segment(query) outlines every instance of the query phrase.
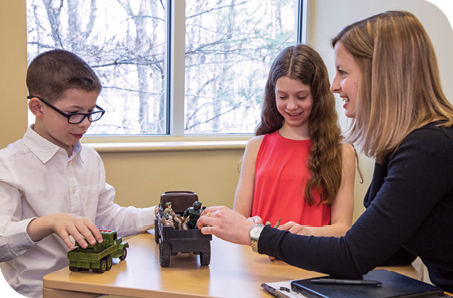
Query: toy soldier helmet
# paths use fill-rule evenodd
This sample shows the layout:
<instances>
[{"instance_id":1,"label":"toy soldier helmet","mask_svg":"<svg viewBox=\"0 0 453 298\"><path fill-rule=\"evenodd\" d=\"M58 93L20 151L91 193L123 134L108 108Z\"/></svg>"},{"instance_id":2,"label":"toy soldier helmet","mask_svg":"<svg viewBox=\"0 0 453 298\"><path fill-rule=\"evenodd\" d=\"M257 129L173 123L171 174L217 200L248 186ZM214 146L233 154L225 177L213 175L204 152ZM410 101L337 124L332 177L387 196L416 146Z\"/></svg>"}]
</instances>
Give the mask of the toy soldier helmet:
<instances>
[{"instance_id":1,"label":"toy soldier helmet","mask_svg":"<svg viewBox=\"0 0 453 298\"><path fill-rule=\"evenodd\" d=\"M167 206L171 205L172 203L171 202L167 202L166 205Z\"/></svg>"},{"instance_id":2,"label":"toy soldier helmet","mask_svg":"<svg viewBox=\"0 0 453 298\"><path fill-rule=\"evenodd\" d=\"M201 208L202 204L201 202L197 201L196 200L193 204L193 206L195 210L199 210Z\"/></svg>"}]
</instances>

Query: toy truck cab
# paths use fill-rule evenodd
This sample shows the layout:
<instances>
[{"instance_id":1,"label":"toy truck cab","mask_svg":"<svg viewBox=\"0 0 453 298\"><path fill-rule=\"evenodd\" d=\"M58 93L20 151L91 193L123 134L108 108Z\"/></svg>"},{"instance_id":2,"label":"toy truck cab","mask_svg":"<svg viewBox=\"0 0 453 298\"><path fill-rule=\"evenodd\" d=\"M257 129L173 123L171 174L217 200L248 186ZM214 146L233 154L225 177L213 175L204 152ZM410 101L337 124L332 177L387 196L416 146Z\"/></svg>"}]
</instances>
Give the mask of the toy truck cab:
<instances>
[{"instance_id":1,"label":"toy truck cab","mask_svg":"<svg viewBox=\"0 0 453 298\"><path fill-rule=\"evenodd\" d=\"M164 192L161 196L158 213L155 222L155 242L159 244L160 260L161 267L168 267L170 263L170 256L180 253L191 253L198 255L202 266L208 266L210 262L211 247L209 242L213 239L211 235L203 235L200 230L196 228L190 229L181 228L182 224L175 223L171 225L165 224L165 210L169 201L171 204L171 208L174 212L174 216L183 216L185 211L198 201L198 196L194 192L182 191L171 191L169 192Z\"/></svg>"},{"instance_id":2,"label":"toy truck cab","mask_svg":"<svg viewBox=\"0 0 453 298\"><path fill-rule=\"evenodd\" d=\"M70 271L77 272L83 270L87 270L92 269L93 272L102 273L112 268L112 258L118 258L123 261L127 255L127 249L130 245L126 242L122 242L122 237L117 237L117 231L100 230L103 239L103 243L97 243L93 245L89 244L87 248L83 249L77 242L75 244L76 248L68 252L67 256L69 260L69 267Z\"/></svg>"}]
</instances>

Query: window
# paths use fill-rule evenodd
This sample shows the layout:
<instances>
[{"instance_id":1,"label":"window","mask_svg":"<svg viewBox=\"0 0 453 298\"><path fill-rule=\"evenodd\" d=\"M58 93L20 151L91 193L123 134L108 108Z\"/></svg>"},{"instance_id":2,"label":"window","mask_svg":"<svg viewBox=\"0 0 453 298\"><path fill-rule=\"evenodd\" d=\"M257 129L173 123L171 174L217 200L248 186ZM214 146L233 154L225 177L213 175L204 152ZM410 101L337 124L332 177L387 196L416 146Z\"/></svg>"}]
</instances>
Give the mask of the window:
<instances>
[{"instance_id":1,"label":"window","mask_svg":"<svg viewBox=\"0 0 453 298\"><path fill-rule=\"evenodd\" d=\"M166 104L163 84L164 76L165 20L165 10L160 1L96 0L27 0L28 54L29 62L40 53L51 49L60 48L71 51L83 58L97 73L104 87L97 103L107 111L102 120L90 126L90 134L163 134L166 130Z\"/></svg>"},{"instance_id":2,"label":"window","mask_svg":"<svg viewBox=\"0 0 453 298\"><path fill-rule=\"evenodd\" d=\"M283 48L296 43L297 0L196 0L176 1L136 0L27 0L28 54L29 62L38 54L51 49L60 48L72 51L81 57L97 72L104 86L97 103L107 111L101 122L92 123L89 134L100 135L164 135L171 131L170 125L180 125L179 129L186 134L216 134L253 133L259 121L265 83L270 66L275 57ZM172 103L169 99L172 91L169 70L166 51L167 45L172 39L166 21L172 7L181 4L185 7L185 18L180 17L172 21L183 25L173 29L184 28L186 33L177 35L185 39L184 66L184 96L174 98L184 108L184 121L170 122Z\"/></svg>"}]
</instances>

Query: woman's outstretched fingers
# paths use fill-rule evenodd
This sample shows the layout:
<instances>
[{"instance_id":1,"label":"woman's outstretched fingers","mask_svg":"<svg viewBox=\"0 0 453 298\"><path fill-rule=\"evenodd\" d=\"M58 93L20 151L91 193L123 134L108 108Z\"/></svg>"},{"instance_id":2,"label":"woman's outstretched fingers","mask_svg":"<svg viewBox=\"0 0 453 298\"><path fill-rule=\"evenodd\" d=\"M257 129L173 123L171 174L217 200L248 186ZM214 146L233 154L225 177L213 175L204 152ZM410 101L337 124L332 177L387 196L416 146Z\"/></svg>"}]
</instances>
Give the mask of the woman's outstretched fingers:
<instances>
[{"instance_id":1,"label":"woman's outstretched fingers","mask_svg":"<svg viewBox=\"0 0 453 298\"><path fill-rule=\"evenodd\" d=\"M206 208L200 217L197 223L199 229L201 229L203 234L212 234L224 240L238 244L249 245L250 243L248 232L254 223L251 222L246 218L240 214L224 206L218 206L216 207L212 207ZM210 212L210 216L205 216Z\"/></svg>"}]
</instances>

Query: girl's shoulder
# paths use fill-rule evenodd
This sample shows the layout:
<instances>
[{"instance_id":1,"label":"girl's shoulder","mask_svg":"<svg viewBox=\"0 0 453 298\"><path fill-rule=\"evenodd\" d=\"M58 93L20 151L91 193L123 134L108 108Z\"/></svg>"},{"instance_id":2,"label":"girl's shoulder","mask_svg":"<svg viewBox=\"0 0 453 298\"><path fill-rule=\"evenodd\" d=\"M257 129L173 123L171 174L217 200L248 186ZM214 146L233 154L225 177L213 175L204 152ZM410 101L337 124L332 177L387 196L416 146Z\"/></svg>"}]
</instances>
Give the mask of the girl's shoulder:
<instances>
[{"instance_id":1,"label":"girl's shoulder","mask_svg":"<svg viewBox=\"0 0 453 298\"><path fill-rule=\"evenodd\" d=\"M344 154L355 154L355 150L354 146L353 146L350 144L345 143L341 143L340 146L343 153Z\"/></svg>"},{"instance_id":2,"label":"girl's shoulder","mask_svg":"<svg viewBox=\"0 0 453 298\"><path fill-rule=\"evenodd\" d=\"M263 140L265 135L258 135L260 136L255 136L250 139L247 143L244 154L244 161L247 160L252 160L256 161L257 156L261 146L262 140Z\"/></svg>"},{"instance_id":3,"label":"girl's shoulder","mask_svg":"<svg viewBox=\"0 0 453 298\"><path fill-rule=\"evenodd\" d=\"M356 151L354 147L350 144L343 143L339 146L341 146L341 148L343 160L348 160L352 161L355 160L356 156Z\"/></svg>"},{"instance_id":4,"label":"girl's shoulder","mask_svg":"<svg viewBox=\"0 0 453 298\"><path fill-rule=\"evenodd\" d=\"M258 135L260 136L255 136L250 139L247 143L247 148L259 148L263 140L266 135Z\"/></svg>"}]
</instances>

